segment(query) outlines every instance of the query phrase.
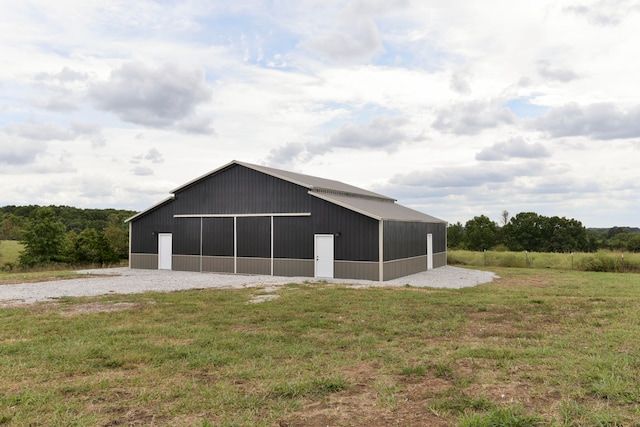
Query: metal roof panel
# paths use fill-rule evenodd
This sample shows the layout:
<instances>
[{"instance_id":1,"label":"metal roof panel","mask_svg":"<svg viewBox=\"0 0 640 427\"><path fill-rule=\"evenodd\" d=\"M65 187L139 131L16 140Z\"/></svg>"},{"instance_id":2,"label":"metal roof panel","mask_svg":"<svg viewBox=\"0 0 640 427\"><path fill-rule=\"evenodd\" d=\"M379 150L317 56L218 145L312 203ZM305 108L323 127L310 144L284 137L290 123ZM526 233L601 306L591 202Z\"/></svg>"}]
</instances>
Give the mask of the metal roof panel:
<instances>
[{"instance_id":1,"label":"metal roof panel","mask_svg":"<svg viewBox=\"0 0 640 427\"><path fill-rule=\"evenodd\" d=\"M437 218L412 209L393 202L340 195L317 193L310 190L309 194L354 211L378 220L416 221L416 222L439 223L446 223L446 221Z\"/></svg>"}]
</instances>

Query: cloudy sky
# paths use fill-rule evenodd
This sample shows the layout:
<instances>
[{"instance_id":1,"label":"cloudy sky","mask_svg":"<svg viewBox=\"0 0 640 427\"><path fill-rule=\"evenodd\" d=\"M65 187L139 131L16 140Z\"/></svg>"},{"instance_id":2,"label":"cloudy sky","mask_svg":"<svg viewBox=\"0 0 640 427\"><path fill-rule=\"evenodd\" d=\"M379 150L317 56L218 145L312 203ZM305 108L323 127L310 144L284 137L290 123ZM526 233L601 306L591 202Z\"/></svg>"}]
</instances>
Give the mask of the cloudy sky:
<instances>
[{"instance_id":1,"label":"cloudy sky","mask_svg":"<svg viewBox=\"0 0 640 427\"><path fill-rule=\"evenodd\" d=\"M483 214L498 222L503 210L579 219L586 227L640 226L640 2L633 0L558 1L378 0L345 1L317 0L226 1L184 0L23 0L0 2L0 184L0 205L48 204L141 210L167 197L171 189L235 159L335 179L392 196L401 203L453 223Z\"/></svg>"}]
</instances>

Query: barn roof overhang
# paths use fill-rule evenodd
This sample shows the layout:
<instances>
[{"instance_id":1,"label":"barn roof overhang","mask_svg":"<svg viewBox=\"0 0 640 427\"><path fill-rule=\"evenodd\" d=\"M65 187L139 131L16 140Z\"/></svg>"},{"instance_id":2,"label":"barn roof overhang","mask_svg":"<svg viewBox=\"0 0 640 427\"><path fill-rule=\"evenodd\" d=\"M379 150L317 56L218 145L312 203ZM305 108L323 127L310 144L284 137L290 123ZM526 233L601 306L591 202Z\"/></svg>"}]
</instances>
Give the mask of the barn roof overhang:
<instances>
[{"instance_id":1,"label":"barn roof overhang","mask_svg":"<svg viewBox=\"0 0 640 427\"><path fill-rule=\"evenodd\" d=\"M175 196L173 193L172 195L148 208L136 214L131 217L124 220L125 224L134 220L149 213L156 209L157 209L175 200Z\"/></svg>"},{"instance_id":2,"label":"barn roof overhang","mask_svg":"<svg viewBox=\"0 0 640 427\"><path fill-rule=\"evenodd\" d=\"M382 201L372 198L365 198L334 194L328 194L309 191L309 194L329 202L369 217L379 221L400 221L415 222L438 223L446 223L446 221L437 218L398 204L394 202Z\"/></svg>"}]
</instances>

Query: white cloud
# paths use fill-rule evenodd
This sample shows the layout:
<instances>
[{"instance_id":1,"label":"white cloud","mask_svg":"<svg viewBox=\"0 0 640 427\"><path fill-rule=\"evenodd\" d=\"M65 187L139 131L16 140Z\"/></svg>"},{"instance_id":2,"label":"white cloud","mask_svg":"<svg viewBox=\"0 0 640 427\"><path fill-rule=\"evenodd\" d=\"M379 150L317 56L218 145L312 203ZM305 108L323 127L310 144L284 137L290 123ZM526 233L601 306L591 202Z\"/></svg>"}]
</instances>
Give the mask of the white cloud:
<instances>
[{"instance_id":1,"label":"white cloud","mask_svg":"<svg viewBox=\"0 0 640 427\"><path fill-rule=\"evenodd\" d=\"M78 135L70 129L66 129L54 123L44 123L24 122L22 123L10 123L5 126L3 130L6 134L21 137L26 139L42 141L55 140L65 141L75 139Z\"/></svg>"},{"instance_id":2,"label":"white cloud","mask_svg":"<svg viewBox=\"0 0 640 427\"><path fill-rule=\"evenodd\" d=\"M640 138L640 105L628 107L617 105L610 102L582 106L575 103L569 103L552 109L544 116L534 120L535 127L547 133L553 137L584 136L592 139L607 140L625 138Z\"/></svg>"},{"instance_id":3,"label":"white cloud","mask_svg":"<svg viewBox=\"0 0 640 427\"><path fill-rule=\"evenodd\" d=\"M327 143L328 147L355 148L388 149L394 149L409 138L403 128L409 121L403 117L391 117L379 116L374 118L371 122L365 125L358 125L350 123L344 124L333 134L328 139Z\"/></svg>"},{"instance_id":4,"label":"white cloud","mask_svg":"<svg viewBox=\"0 0 640 427\"><path fill-rule=\"evenodd\" d=\"M432 125L436 129L444 133L448 133L460 135L475 135L485 130L495 128L502 125L514 124L515 118L510 110L494 102L476 101L470 101L472 102L458 103L439 109L436 113L436 117Z\"/></svg>"},{"instance_id":5,"label":"white cloud","mask_svg":"<svg viewBox=\"0 0 640 427\"><path fill-rule=\"evenodd\" d=\"M468 95L472 92L470 84L466 76L465 76L457 72L452 74L450 84L451 89L460 94L464 95Z\"/></svg>"},{"instance_id":6,"label":"white cloud","mask_svg":"<svg viewBox=\"0 0 640 427\"><path fill-rule=\"evenodd\" d=\"M147 153L134 156L130 163L138 164L142 161L148 161L155 164L159 164L164 163L165 159L158 149L154 148L149 149Z\"/></svg>"},{"instance_id":7,"label":"white cloud","mask_svg":"<svg viewBox=\"0 0 640 427\"><path fill-rule=\"evenodd\" d=\"M301 163L308 161L317 156L322 156L338 149L395 151L402 144L412 139L407 133L405 127L408 123L408 119L401 117L376 116L368 124L362 125L347 123L342 125L323 142L312 142L308 143L290 142L271 150L268 159L272 163L283 166L290 165L293 161Z\"/></svg>"},{"instance_id":8,"label":"white cloud","mask_svg":"<svg viewBox=\"0 0 640 427\"><path fill-rule=\"evenodd\" d=\"M621 23L629 13L636 13L640 12L640 4L633 0L618 0L610 1L601 0L589 3L583 3L565 7L566 11L586 18L590 23L601 26L615 26Z\"/></svg>"},{"instance_id":9,"label":"white cloud","mask_svg":"<svg viewBox=\"0 0 640 427\"><path fill-rule=\"evenodd\" d=\"M418 188L422 187L434 189L439 188L478 187L492 183L505 183L514 181L519 176L534 176L539 174L541 170L548 169L540 162L528 162L497 165L491 168L476 164L468 166L437 168L398 174L389 179L390 184L396 186Z\"/></svg>"},{"instance_id":10,"label":"white cloud","mask_svg":"<svg viewBox=\"0 0 640 427\"><path fill-rule=\"evenodd\" d=\"M33 141L25 140L9 136L2 136L2 140L0 144L0 163L7 165L26 165L35 162L37 156L46 149L46 143L37 140Z\"/></svg>"},{"instance_id":11,"label":"white cloud","mask_svg":"<svg viewBox=\"0 0 640 427\"><path fill-rule=\"evenodd\" d=\"M528 143L521 137L515 137L505 141L499 142L489 147L485 148L476 154L476 160L483 160L493 161L497 160L508 160L514 158L543 158L548 157L552 154L540 143Z\"/></svg>"},{"instance_id":12,"label":"white cloud","mask_svg":"<svg viewBox=\"0 0 640 427\"><path fill-rule=\"evenodd\" d=\"M356 63L370 60L374 54L378 52L382 46L378 30L374 22L370 20L360 20L351 26L340 31L334 31L329 34L317 37L310 40L305 43L307 47L330 59L339 63Z\"/></svg>"},{"instance_id":13,"label":"white cloud","mask_svg":"<svg viewBox=\"0 0 640 427\"><path fill-rule=\"evenodd\" d=\"M382 0L339 2L293 2L284 7L276 2L217 1L169 2L98 2L26 0L0 3L0 14L6 27L0 37L5 60L0 70L0 177L11 181L0 197L0 204L57 203L87 206L125 206L142 209L167 195L168 190L234 159L265 164L336 179L379 191L443 219L462 222L483 212L497 219L503 208L515 213L522 209L579 218L587 225L638 225L636 200L640 199L640 173L635 162L640 134L637 39L640 17L637 0L568 2L496 0L490 4L451 0L447 2Z\"/></svg>"},{"instance_id":14,"label":"white cloud","mask_svg":"<svg viewBox=\"0 0 640 427\"><path fill-rule=\"evenodd\" d=\"M538 72L543 79L553 80L566 83L579 78L579 76L572 70L568 69L553 67L549 61L545 60L538 61Z\"/></svg>"},{"instance_id":15,"label":"white cloud","mask_svg":"<svg viewBox=\"0 0 640 427\"><path fill-rule=\"evenodd\" d=\"M147 167L141 166L136 166L136 167L132 169L132 173L137 176L146 176L153 175L154 173L153 169Z\"/></svg>"},{"instance_id":16,"label":"white cloud","mask_svg":"<svg viewBox=\"0 0 640 427\"><path fill-rule=\"evenodd\" d=\"M114 113L124 121L141 125L162 128L171 126L192 115L200 103L207 101L211 98L211 90L205 80L203 71L197 70L186 70L172 63L168 63L156 68L151 68L136 62L124 63L120 68L113 70L107 81L96 83L90 88L90 96L97 107Z\"/></svg>"}]
</instances>

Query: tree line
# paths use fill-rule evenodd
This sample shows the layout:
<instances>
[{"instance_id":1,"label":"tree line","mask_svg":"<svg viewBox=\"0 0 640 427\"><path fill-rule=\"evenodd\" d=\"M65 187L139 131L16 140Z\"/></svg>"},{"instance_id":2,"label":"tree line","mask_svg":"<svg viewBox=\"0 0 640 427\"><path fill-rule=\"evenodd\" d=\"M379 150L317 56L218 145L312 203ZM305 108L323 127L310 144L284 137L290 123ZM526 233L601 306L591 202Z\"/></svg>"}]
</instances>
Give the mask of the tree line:
<instances>
[{"instance_id":1,"label":"tree line","mask_svg":"<svg viewBox=\"0 0 640 427\"><path fill-rule=\"evenodd\" d=\"M640 229L627 227L615 227L608 229L586 229L579 220L556 216L548 217L532 212L522 212L510 218L508 211L503 211L500 225L485 215L476 216L463 225L459 222L449 225L447 232L448 247L452 249L464 249L477 251L494 249L499 250L542 252L594 252L600 249L620 250L632 252L640 252Z\"/></svg>"},{"instance_id":2,"label":"tree line","mask_svg":"<svg viewBox=\"0 0 640 427\"><path fill-rule=\"evenodd\" d=\"M25 267L58 263L73 264L112 264L128 258L128 227L123 220L135 214L135 211L111 209L82 209L66 206L10 206L0 207L0 240L17 240L23 242L24 248L18 260L19 265Z\"/></svg>"}]
</instances>

